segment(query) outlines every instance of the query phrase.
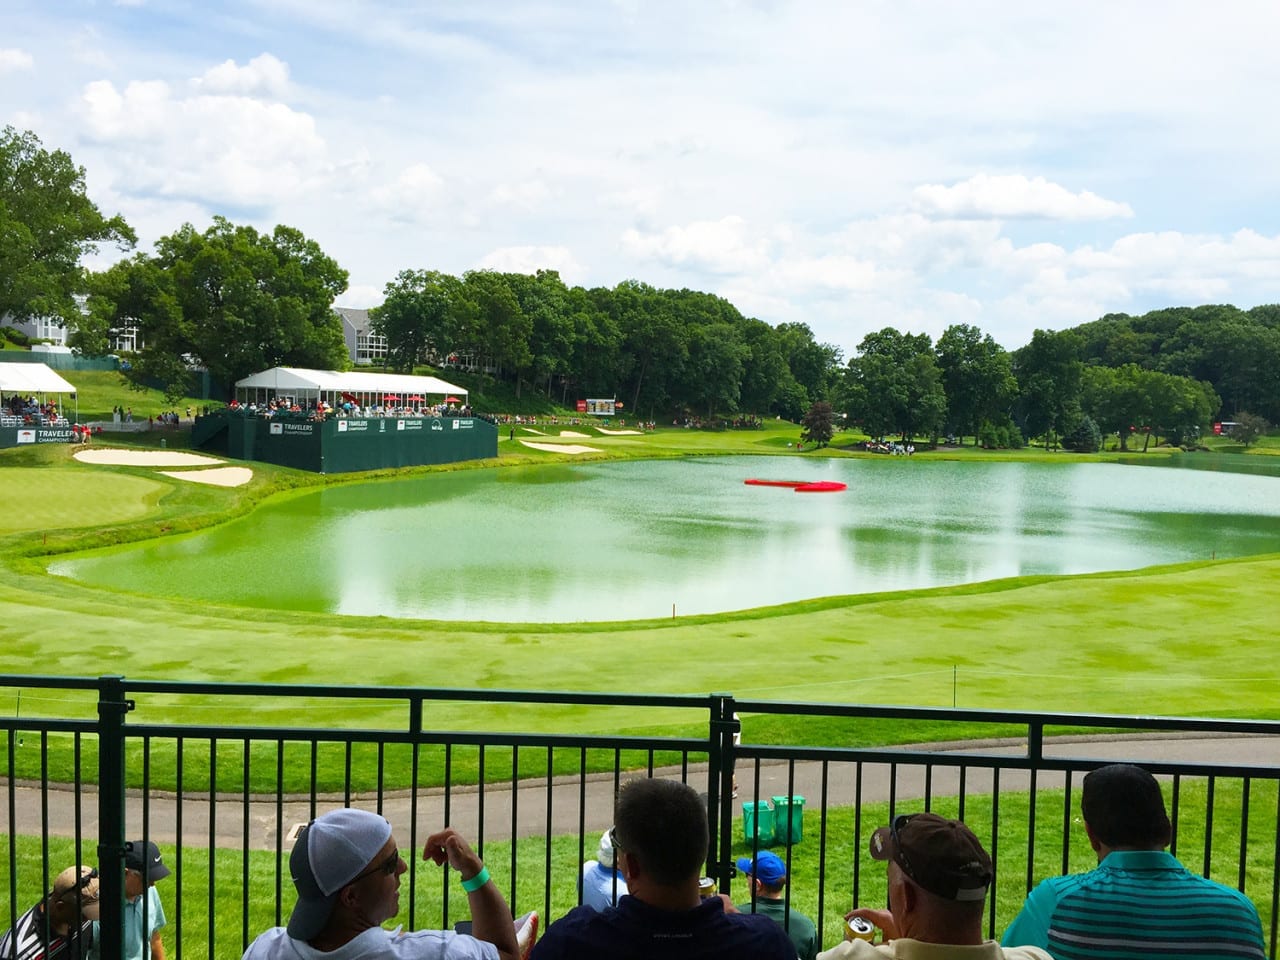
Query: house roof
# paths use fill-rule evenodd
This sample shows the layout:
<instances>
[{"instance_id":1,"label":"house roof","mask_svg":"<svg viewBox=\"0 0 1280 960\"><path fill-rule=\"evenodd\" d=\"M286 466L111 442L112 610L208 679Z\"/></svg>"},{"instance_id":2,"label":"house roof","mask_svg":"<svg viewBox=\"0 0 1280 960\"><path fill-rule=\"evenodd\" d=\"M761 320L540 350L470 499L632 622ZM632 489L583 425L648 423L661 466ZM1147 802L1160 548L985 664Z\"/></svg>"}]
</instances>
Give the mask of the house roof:
<instances>
[{"instance_id":1,"label":"house roof","mask_svg":"<svg viewBox=\"0 0 1280 960\"><path fill-rule=\"evenodd\" d=\"M42 363L0 363L0 390L15 393L76 393L76 388L47 365Z\"/></svg>"},{"instance_id":2,"label":"house roof","mask_svg":"<svg viewBox=\"0 0 1280 960\"><path fill-rule=\"evenodd\" d=\"M380 395L386 394L411 395L468 396L465 389L435 377L365 372L344 372L285 367L276 367L252 375L236 382L236 387L248 389L271 389L280 392L323 392Z\"/></svg>"}]
</instances>

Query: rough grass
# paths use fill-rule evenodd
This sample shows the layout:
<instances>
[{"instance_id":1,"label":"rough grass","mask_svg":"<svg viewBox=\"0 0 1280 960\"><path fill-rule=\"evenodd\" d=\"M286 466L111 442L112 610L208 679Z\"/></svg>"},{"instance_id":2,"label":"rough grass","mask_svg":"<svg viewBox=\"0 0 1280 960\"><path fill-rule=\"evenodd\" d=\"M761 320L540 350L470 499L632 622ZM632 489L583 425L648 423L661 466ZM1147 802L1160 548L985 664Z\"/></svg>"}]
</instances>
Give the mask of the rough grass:
<instances>
[{"instance_id":1,"label":"rough grass","mask_svg":"<svg viewBox=\"0 0 1280 960\"><path fill-rule=\"evenodd\" d=\"M1063 711L1277 717L1273 690L1280 666L1271 613L1280 584L1280 556L1064 578L1029 577L929 590L820 599L778 607L670 620L579 624L473 624L358 618L198 604L96 589L47 575L42 564L57 553L181 533L244 514L267 497L327 484L368 480L370 475L325 477L254 463L254 482L232 490L173 481L148 468L87 467L59 446L0 452L0 467L40 478L40 487L100 481L104 495L78 499L73 514L86 530L37 524L20 508L0 513L0 558L7 586L0 596L0 672L93 676L108 672L165 680L372 685L655 693L730 691L741 698ZM466 705L432 704L432 728L705 735L705 717L682 712ZM204 695L144 698L133 721L331 725L335 717L360 726L399 729L406 724L404 704L337 707L331 702L240 702ZM638 437L609 437L588 426L561 426L590 434L602 457L627 458L721 453L794 453L795 424L768 423L764 430L711 432L669 429ZM862 736L925 740L940 730L901 731L888 724L852 732L847 725L761 718L759 740L847 744ZM92 702L75 694L26 691L22 696L23 716L93 716ZM495 462L452 465L446 469L483 469L562 460L563 454L505 453ZM148 511L138 519L114 519L106 505L115 496ZM0 688L0 713L14 713L19 691ZM1078 456L1033 451L1022 456L1052 462L1078 462ZM971 448L916 456L992 457ZM108 492L146 489L143 500Z\"/></svg>"}]
</instances>

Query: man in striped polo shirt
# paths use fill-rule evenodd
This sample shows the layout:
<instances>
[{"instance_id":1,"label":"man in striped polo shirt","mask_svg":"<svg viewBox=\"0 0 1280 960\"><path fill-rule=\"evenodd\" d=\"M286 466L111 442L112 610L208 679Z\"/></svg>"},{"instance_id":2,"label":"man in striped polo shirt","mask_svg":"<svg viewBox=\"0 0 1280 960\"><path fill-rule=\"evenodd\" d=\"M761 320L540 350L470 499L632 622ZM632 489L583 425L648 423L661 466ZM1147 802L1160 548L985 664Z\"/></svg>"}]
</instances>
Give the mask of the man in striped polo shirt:
<instances>
[{"instance_id":1,"label":"man in striped polo shirt","mask_svg":"<svg viewBox=\"0 0 1280 960\"><path fill-rule=\"evenodd\" d=\"M1030 893L1023 908L1003 936L1004 945L1034 945L1048 950L1056 960L1133 960L1184 955L1201 960L1264 960L1265 950L1257 908L1243 893L1187 871L1166 849L1173 834L1159 785L1147 770L1128 764L1112 764L1095 769L1083 779L1081 810L1089 839L1100 865L1088 873L1046 879Z\"/></svg>"}]
</instances>

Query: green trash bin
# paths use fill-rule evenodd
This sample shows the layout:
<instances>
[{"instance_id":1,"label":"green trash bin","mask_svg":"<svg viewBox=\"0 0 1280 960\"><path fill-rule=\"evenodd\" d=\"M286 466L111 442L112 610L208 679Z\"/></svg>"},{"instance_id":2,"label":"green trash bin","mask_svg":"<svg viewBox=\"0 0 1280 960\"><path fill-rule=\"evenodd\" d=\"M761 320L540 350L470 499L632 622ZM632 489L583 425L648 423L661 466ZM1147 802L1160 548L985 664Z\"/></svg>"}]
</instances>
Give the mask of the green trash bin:
<instances>
[{"instance_id":1,"label":"green trash bin","mask_svg":"<svg viewBox=\"0 0 1280 960\"><path fill-rule=\"evenodd\" d=\"M773 806L773 828L775 842L789 845L802 841L802 825L805 796L775 796L771 798Z\"/></svg>"},{"instance_id":2,"label":"green trash bin","mask_svg":"<svg viewBox=\"0 0 1280 960\"><path fill-rule=\"evenodd\" d=\"M767 801L752 801L743 803L743 830L745 842L750 846L758 842L754 836L757 827L759 832L758 845L762 849L774 843L774 810Z\"/></svg>"}]
</instances>

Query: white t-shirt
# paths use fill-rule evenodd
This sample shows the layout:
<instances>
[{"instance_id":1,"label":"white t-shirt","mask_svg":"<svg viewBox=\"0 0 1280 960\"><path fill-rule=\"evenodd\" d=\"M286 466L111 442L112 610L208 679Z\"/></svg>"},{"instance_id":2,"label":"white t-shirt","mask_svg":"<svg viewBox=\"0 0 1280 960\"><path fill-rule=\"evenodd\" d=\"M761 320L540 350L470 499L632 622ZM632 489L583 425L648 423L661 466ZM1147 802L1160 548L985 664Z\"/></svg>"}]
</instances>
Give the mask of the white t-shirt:
<instances>
[{"instance_id":1,"label":"white t-shirt","mask_svg":"<svg viewBox=\"0 0 1280 960\"><path fill-rule=\"evenodd\" d=\"M317 950L304 941L289 938L285 927L277 927L264 932L251 943L243 956L243 960L495 960L499 953L494 945L469 936L446 931L425 930L403 933L399 927L392 931L376 927L366 930L336 950L325 952Z\"/></svg>"}]
</instances>

